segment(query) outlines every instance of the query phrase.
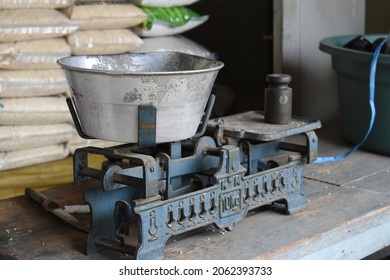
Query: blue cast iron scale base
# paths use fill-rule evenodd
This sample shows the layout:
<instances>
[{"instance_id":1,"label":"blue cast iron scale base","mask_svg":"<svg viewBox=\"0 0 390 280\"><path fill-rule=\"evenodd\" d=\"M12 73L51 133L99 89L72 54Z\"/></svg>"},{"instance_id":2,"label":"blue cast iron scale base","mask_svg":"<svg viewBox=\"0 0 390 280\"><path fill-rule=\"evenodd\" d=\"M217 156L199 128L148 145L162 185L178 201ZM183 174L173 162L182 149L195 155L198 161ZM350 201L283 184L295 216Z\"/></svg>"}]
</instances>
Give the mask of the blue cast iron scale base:
<instances>
[{"instance_id":1,"label":"blue cast iron scale base","mask_svg":"<svg viewBox=\"0 0 390 280\"><path fill-rule=\"evenodd\" d=\"M91 210L91 227L86 243L86 254L91 254L103 248L111 249L138 259L163 259L165 244L169 238L198 228L213 225L222 230L232 230L237 223L246 217L248 211L267 205L276 203L285 204L285 214L292 214L305 208L308 203L302 188L304 166L313 162L317 158L318 140L314 130L321 127L320 121L295 118L287 125L273 125L265 123L263 113L259 111L251 111L243 113L207 121L207 129L202 136L178 142L159 144L153 147L143 148L136 145L123 145L107 148L86 147L76 150L74 157L74 175L76 184L83 182L89 178L97 178L101 180L101 186L85 190L84 197ZM88 154L102 154L108 159L102 165L101 171L88 166ZM132 231L137 233L137 244L128 244L127 237Z\"/></svg>"}]
</instances>

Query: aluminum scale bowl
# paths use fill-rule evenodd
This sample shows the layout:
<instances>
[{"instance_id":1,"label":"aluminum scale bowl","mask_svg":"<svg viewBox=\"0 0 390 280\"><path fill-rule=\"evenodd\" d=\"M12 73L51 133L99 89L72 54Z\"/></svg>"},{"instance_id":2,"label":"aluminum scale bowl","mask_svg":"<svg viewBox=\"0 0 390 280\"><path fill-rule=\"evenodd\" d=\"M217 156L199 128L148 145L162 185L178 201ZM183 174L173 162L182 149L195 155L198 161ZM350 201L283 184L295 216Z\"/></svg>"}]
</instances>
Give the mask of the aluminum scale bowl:
<instances>
[{"instance_id":1,"label":"aluminum scale bowl","mask_svg":"<svg viewBox=\"0 0 390 280\"><path fill-rule=\"evenodd\" d=\"M222 62L178 52L149 52L145 53L132 53L108 55L71 56L63 58L57 61L64 71L70 90L73 104L83 131L88 137L125 143L138 143L138 106L150 104L156 107L156 143L178 141L192 137L196 132L202 117L219 70L224 66Z\"/></svg>"}]
</instances>

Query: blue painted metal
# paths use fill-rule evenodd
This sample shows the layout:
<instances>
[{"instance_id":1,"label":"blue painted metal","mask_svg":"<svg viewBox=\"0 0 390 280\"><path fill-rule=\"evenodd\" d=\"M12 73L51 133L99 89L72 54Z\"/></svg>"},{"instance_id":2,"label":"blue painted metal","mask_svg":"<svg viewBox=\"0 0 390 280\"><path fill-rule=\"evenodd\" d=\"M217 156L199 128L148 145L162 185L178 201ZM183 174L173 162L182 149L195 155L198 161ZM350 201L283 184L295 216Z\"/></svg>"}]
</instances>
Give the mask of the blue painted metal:
<instances>
[{"instance_id":1,"label":"blue painted metal","mask_svg":"<svg viewBox=\"0 0 390 280\"><path fill-rule=\"evenodd\" d=\"M157 116L156 109L153 105L140 105L138 108L138 145L141 147L154 147L156 144L156 120Z\"/></svg>"},{"instance_id":2,"label":"blue painted metal","mask_svg":"<svg viewBox=\"0 0 390 280\"><path fill-rule=\"evenodd\" d=\"M321 126L313 121L301 121L299 127L285 127L286 132L281 128L276 132L265 124L248 122L249 114L243 114L217 121L211 121L206 133L214 137L207 136L187 141L171 143L167 146L158 145L153 149L145 149L127 145L104 149L89 147L78 150L75 154L75 182L81 182L89 177L101 179L101 185L85 191L85 199L92 209L91 230L87 240L87 253L91 253L103 247L134 256L137 259L164 259L164 249L166 241L172 236L212 224L221 229L232 230L237 223L246 217L248 211L262 206L276 203L284 204L286 214L292 214L307 207L307 200L303 191L303 171L305 164L313 162L317 155L317 138L312 129ZM100 171L88 167L88 153L97 153L106 156L108 161ZM139 241L135 247L125 243L125 237L135 225ZM285 139L295 133L304 135L306 141L302 144L290 143ZM130 223L129 219L138 219L138 223ZM257 111L252 119L259 119Z\"/></svg>"},{"instance_id":3,"label":"blue painted metal","mask_svg":"<svg viewBox=\"0 0 390 280\"><path fill-rule=\"evenodd\" d=\"M264 171L247 177L242 175L247 171L240 167L233 176L222 171L215 176L219 179L213 186L182 196L163 201L159 200L148 202L142 199L133 201L134 205L134 210L138 216L141 224L138 243L139 243L135 255L136 259L162 259L164 255L164 246L169 237L183 233L206 225L215 224L218 228L232 230L236 223L244 219L248 211L277 201L286 204L286 213L291 214L306 207L307 202L302 189L302 174L303 166L299 163L294 163L276 170Z\"/></svg>"}]
</instances>

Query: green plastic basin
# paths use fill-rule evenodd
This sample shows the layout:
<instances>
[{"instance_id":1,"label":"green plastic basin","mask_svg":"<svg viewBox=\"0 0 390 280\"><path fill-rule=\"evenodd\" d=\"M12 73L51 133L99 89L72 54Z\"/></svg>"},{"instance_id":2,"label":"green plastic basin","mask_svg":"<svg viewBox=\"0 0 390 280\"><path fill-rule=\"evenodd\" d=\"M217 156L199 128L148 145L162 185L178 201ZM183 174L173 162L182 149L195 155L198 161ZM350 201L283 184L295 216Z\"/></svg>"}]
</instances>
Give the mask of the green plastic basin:
<instances>
[{"instance_id":1,"label":"green plastic basin","mask_svg":"<svg viewBox=\"0 0 390 280\"><path fill-rule=\"evenodd\" d=\"M364 137L368 129L371 116L371 112L369 104L369 79L371 60L374 53L353 50L342 47L347 43L358 35L347 35L345 36L330 37L321 40L319 46L320 50L331 55L332 63L332 67L338 75L338 93L340 104L340 115L342 127L342 134L347 140L354 144L360 143ZM378 60L376 76L375 91L375 96L376 116L374 125L369 137L362 147L368 150L385 155L390 155L390 55L385 54L381 54ZM376 34L374 35L363 35L373 43L377 38L388 36L383 34Z\"/></svg>"}]
</instances>

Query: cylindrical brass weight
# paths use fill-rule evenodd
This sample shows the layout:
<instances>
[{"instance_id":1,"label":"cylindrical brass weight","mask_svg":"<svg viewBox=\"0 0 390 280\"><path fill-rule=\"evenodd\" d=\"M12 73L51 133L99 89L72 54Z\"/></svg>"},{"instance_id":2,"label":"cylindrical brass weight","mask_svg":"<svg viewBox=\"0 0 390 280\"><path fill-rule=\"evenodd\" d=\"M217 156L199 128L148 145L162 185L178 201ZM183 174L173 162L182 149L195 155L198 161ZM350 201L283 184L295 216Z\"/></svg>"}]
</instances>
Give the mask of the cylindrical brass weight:
<instances>
[{"instance_id":1,"label":"cylindrical brass weight","mask_svg":"<svg viewBox=\"0 0 390 280\"><path fill-rule=\"evenodd\" d=\"M265 89L264 104L264 122L271 124L287 124L291 122L292 112L292 89L287 86L291 81L291 76L287 74L271 74L266 76L266 80L270 85Z\"/></svg>"}]
</instances>

